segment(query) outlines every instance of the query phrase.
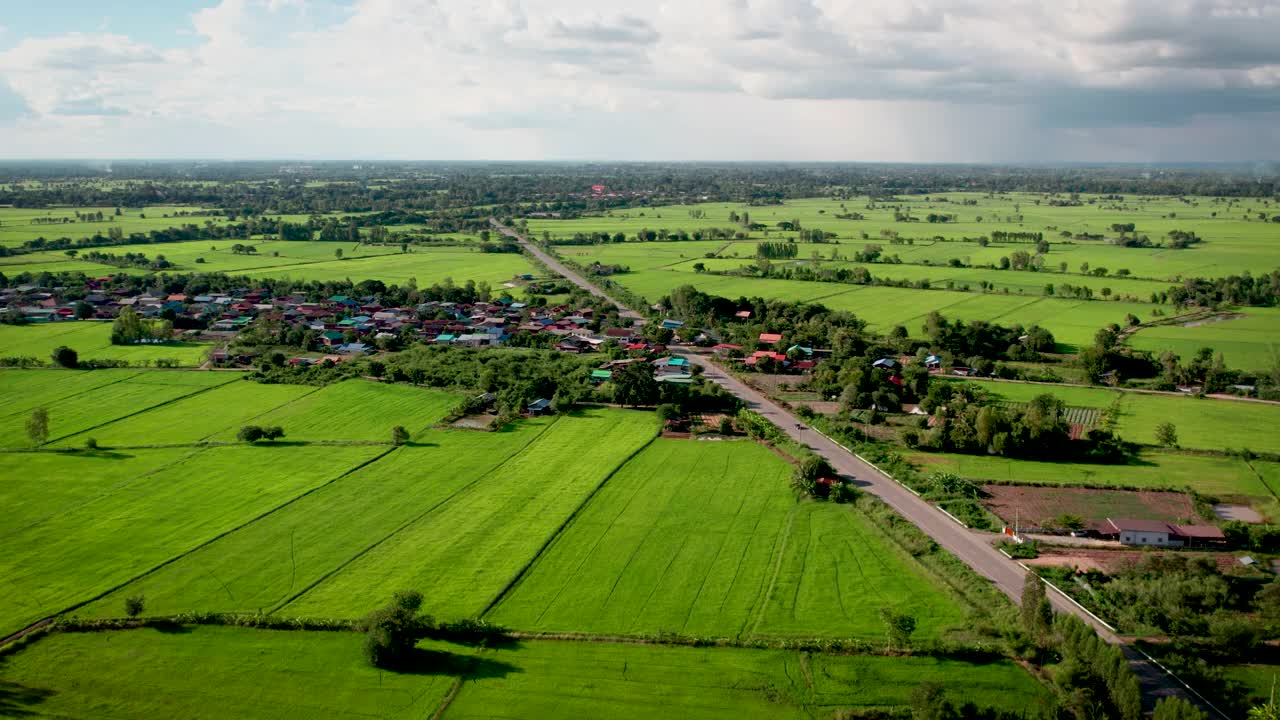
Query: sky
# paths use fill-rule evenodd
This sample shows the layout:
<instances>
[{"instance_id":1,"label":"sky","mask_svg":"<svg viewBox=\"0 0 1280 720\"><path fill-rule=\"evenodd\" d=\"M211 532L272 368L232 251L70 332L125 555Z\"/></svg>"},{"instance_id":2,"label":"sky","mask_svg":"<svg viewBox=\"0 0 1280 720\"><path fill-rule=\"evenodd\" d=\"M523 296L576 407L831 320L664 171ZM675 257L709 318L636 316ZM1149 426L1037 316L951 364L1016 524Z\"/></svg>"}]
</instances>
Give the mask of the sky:
<instances>
[{"instance_id":1,"label":"sky","mask_svg":"<svg viewBox=\"0 0 1280 720\"><path fill-rule=\"evenodd\" d=\"M128 0L0 0L0 158L102 158L978 162L1263 162L1280 160L1280 0L615 0L167 0L158 4Z\"/></svg>"}]
</instances>

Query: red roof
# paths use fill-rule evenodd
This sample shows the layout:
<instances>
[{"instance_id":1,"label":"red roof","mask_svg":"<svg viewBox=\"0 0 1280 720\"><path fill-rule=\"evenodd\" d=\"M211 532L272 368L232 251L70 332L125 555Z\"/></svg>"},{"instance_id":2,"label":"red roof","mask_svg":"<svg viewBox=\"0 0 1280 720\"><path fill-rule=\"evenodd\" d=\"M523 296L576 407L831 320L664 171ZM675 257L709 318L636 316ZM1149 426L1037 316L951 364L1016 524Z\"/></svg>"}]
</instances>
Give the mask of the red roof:
<instances>
[{"instance_id":1,"label":"red roof","mask_svg":"<svg viewBox=\"0 0 1280 720\"><path fill-rule=\"evenodd\" d=\"M1178 536L1189 538L1204 539L1215 539L1220 540L1225 539L1224 535L1221 529L1215 526L1205 525L1173 525L1172 527Z\"/></svg>"},{"instance_id":2,"label":"red roof","mask_svg":"<svg viewBox=\"0 0 1280 720\"><path fill-rule=\"evenodd\" d=\"M740 350L743 348L739 345L720 343L722 344L717 344L712 347L713 350Z\"/></svg>"},{"instance_id":3,"label":"red roof","mask_svg":"<svg viewBox=\"0 0 1280 720\"><path fill-rule=\"evenodd\" d=\"M752 313L748 310L742 310L744 311L739 311L735 313L735 317L746 319L751 317Z\"/></svg>"},{"instance_id":4,"label":"red roof","mask_svg":"<svg viewBox=\"0 0 1280 720\"><path fill-rule=\"evenodd\" d=\"M648 344L642 343L633 343L626 346L626 350L641 350L646 348Z\"/></svg>"},{"instance_id":5,"label":"red roof","mask_svg":"<svg viewBox=\"0 0 1280 720\"><path fill-rule=\"evenodd\" d=\"M759 336L759 341L763 343L772 344L780 342L783 337L781 334L767 333L761 333Z\"/></svg>"}]
</instances>

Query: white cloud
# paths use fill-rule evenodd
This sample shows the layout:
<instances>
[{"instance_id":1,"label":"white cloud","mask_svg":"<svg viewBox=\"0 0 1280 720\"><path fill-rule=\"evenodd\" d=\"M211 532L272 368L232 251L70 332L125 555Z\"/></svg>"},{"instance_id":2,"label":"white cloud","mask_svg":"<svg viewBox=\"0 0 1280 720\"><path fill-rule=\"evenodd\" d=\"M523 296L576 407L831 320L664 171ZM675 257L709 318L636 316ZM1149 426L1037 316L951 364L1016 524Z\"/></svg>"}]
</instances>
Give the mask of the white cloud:
<instances>
[{"instance_id":1,"label":"white cloud","mask_svg":"<svg viewBox=\"0 0 1280 720\"><path fill-rule=\"evenodd\" d=\"M0 154L55 154L67 146L51 139L92 126L93 138L124 149L113 154L206 154L240 156L280 151L310 156L481 157L561 157L989 160L1111 158L1119 136L1156 157L1177 146L1209 156L1275 150L1275 135L1256 120L1280 109L1280 0L1078 0L1070 3L964 0L671 0L654 6L611 0L356 0L353 5L295 0L224 0L190 17L195 46L180 50L154 48L117 33L24 38L0 55L0 75L20 98L24 113L0 116L18 123L0 138ZM1165 128L1150 136L1124 128Z\"/></svg>"}]
</instances>

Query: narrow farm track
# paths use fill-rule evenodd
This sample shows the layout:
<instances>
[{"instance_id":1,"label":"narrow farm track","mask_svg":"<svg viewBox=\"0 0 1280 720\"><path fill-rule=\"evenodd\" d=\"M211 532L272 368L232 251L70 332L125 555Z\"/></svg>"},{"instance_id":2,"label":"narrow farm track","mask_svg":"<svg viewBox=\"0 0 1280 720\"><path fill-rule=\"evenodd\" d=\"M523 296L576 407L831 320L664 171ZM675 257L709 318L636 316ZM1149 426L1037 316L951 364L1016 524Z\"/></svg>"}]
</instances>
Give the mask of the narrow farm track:
<instances>
[{"instance_id":1,"label":"narrow farm track","mask_svg":"<svg viewBox=\"0 0 1280 720\"><path fill-rule=\"evenodd\" d=\"M766 418L795 441L828 460L841 475L855 479L862 489L872 493L983 577L987 578L1016 603L1020 598L1026 570L996 550L986 537L970 532L891 478L826 436L806 428L796 416L720 368L708 357L691 348L682 348L689 359L703 369L705 377L737 396L747 408ZM1094 628L1105 641L1121 646L1142 687L1145 705L1150 709L1160 698L1174 696L1202 705L1178 680L1165 672L1091 615L1055 590L1048 595L1056 612L1075 615ZM620 303L517 232L491 218L490 224L501 233L516 240L529 254L578 287L617 306L621 316L633 320L644 320L642 315Z\"/></svg>"}]
</instances>

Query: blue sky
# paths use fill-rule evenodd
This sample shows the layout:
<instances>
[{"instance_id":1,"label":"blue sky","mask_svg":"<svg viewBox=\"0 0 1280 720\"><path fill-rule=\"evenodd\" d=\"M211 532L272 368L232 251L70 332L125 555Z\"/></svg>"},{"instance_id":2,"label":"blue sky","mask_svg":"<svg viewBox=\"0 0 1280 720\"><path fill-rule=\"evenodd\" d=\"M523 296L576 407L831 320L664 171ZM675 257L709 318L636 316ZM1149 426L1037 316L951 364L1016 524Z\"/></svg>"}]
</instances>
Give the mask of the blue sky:
<instances>
[{"instance_id":1,"label":"blue sky","mask_svg":"<svg viewBox=\"0 0 1280 720\"><path fill-rule=\"evenodd\" d=\"M8 1L0 19L0 157L115 157L724 160L840 160L933 162L1174 161L1275 161L1280 153L1280 0L999 0L653 0L180 0L151 3L115 0Z\"/></svg>"}]
</instances>

